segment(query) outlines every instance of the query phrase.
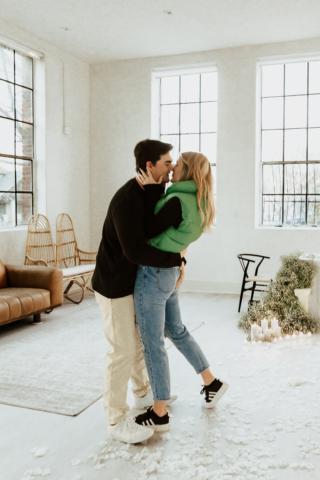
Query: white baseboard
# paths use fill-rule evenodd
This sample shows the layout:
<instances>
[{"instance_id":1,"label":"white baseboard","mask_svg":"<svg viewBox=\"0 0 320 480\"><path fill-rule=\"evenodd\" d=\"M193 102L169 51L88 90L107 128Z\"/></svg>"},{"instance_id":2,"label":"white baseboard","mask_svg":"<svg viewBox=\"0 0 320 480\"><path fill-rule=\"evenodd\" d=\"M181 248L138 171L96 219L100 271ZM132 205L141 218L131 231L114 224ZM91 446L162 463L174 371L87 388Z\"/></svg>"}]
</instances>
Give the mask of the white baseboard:
<instances>
[{"instance_id":1,"label":"white baseboard","mask_svg":"<svg viewBox=\"0 0 320 480\"><path fill-rule=\"evenodd\" d=\"M218 282L202 281L184 280L184 281L179 291L185 292L214 293L219 293L240 295L241 284L234 282ZM244 296L249 296L249 293L245 293ZM258 293L254 296L258 295Z\"/></svg>"}]
</instances>

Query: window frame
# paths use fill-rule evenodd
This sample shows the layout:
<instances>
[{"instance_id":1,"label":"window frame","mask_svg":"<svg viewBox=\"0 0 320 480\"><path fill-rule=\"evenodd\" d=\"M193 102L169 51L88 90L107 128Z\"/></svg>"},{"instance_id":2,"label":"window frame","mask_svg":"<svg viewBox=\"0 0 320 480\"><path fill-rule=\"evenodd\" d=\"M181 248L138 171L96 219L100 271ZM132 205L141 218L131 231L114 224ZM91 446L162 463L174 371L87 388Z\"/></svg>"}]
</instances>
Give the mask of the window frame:
<instances>
[{"instance_id":1,"label":"window frame","mask_svg":"<svg viewBox=\"0 0 320 480\"><path fill-rule=\"evenodd\" d=\"M255 228L257 229L300 230L320 230L320 226L307 224L303 225L298 224L288 225L283 224L283 217L282 220L282 225L262 225L263 182L263 165L279 165L320 164L320 160L314 161L307 160L303 161L283 161L269 162L262 162L262 98L262 67L270 65L284 65L292 63L320 61L320 53L313 54L280 56L260 58L257 60L256 77L256 129L255 162L256 166L255 171ZM314 195L308 192L300 195L306 197ZM306 214L307 216L308 203L306 201ZM286 99L285 94L281 97L276 97ZM307 98L309 98L309 92L307 89ZM284 124L283 130L286 131ZM308 131L308 123L306 128ZM283 196L283 193L278 195Z\"/></svg>"},{"instance_id":2,"label":"window frame","mask_svg":"<svg viewBox=\"0 0 320 480\"><path fill-rule=\"evenodd\" d=\"M12 121L14 122L14 155L0 153L0 158L5 158L12 159L14 163L14 190L4 191L0 189L0 194L14 194L15 198L15 210L14 225L10 226L0 226L0 232L17 229L27 228L27 223L18 224L18 195L26 194L31 196L31 215L34 215L35 205L34 167L35 163L35 126L36 122L35 115L35 72L36 68L35 61L40 58L38 53L34 53L27 48L19 48L19 45L14 42L8 41L3 41L3 37L0 37L0 45L10 49L13 51L14 59L14 82L1 78L1 82L5 82L13 86L14 92L14 118L5 117L0 115L0 118ZM32 105L32 123L17 118L16 109L16 87L22 88L31 91ZM31 125L32 127L32 156L17 155L16 148L16 138L17 122L22 124ZM15 73L16 69L16 53L30 58L32 62L32 86L29 87L16 83L16 77ZM17 162L20 160L26 161L31 163L31 190L17 190Z\"/></svg>"},{"instance_id":3,"label":"window frame","mask_svg":"<svg viewBox=\"0 0 320 480\"><path fill-rule=\"evenodd\" d=\"M199 64L178 66L172 67L168 67L152 69L151 80L151 138L160 140L161 136L161 115L160 111L161 107L161 78L172 76L178 76L196 74L211 73L213 72L218 73L217 64L213 62ZM215 101L217 105L217 122L216 135L218 138L218 114L219 80L217 77L217 100ZM216 148L216 163L210 162L210 166L215 167L215 180L217 177L217 146ZM217 182L215 181L214 184L214 190L215 198L217 198ZM217 211L216 213L215 219L217 219ZM202 134L199 131L199 136ZM180 107L182 103L179 102ZM180 131L179 136L180 138L181 133ZM196 101L191 103L197 103ZM199 104L203 102L200 101Z\"/></svg>"}]
</instances>

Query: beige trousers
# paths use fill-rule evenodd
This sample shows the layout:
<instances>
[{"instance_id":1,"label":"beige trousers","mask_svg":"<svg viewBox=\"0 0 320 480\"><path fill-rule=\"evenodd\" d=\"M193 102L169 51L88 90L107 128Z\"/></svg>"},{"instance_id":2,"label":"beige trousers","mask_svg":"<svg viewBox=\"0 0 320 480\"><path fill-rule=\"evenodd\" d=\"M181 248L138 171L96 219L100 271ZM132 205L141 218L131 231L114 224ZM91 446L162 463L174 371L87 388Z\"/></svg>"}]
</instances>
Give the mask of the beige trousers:
<instances>
[{"instance_id":1,"label":"beige trousers","mask_svg":"<svg viewBox=\"0 0 320 480\"><path fill-rule=\"evenodd\" d=\"M143 351L138 328L135 324L135 316L133 295L128 296L116 299L108 299L95 291L95 296L100 308L103 320L103 326L105 335L109 344L109 349L105 359L104 384L104 408L109 424L114 424L126 418L128 412L130 408L126 402L127 396L128 382L130 377L133 385L133 392L136 397L143 397L150 389L150 385L143 355Z\"/></svg>"}]
</instances>

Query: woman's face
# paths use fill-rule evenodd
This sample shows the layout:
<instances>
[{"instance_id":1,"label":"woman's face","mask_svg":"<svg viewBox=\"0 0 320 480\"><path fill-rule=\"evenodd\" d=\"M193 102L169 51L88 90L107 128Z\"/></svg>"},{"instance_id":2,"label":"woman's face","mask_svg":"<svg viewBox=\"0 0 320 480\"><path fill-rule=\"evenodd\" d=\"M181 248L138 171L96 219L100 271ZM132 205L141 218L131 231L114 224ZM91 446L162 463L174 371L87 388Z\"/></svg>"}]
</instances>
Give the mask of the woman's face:
<instances>
[{"instance_id":1,"label":"woman's face","mask_svg":"<svg viewBox=\"0 0 320 480\"><path fill-rule=\"evenodd\" d=\"M174 168L173 169L173 174L171 180L172 183L180 181L181 175L183 168L183 161L180 156Z\"/></svg>"}]
</instances>

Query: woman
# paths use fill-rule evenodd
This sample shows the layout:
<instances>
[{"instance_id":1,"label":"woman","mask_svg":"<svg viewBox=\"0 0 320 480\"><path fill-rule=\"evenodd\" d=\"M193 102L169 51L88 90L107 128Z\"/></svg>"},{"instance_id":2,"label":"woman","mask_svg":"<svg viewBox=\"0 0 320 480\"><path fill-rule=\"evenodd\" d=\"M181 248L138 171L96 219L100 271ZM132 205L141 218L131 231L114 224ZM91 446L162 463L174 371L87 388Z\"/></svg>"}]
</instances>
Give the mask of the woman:
<instances>
[{"instance_id":1,"label":"woman","mask_svg":"<svg viewBox=\"0 0 320 480\"><path fill-rule=\"evenodd\" d=\"M155 268L139 265L134 294L136 318L144 348L144 354L154 399L154 405L135 419L138 424L150 427L155 431L168 431L170 426L165 402L170 398L170 377L168 359L164 339L165 335L171 340L194 368L197 374L201 374L204 384L202 391L205 395L202 405L206 408L213 408L229 386L215 378L209 368L209 364L198 344L182 323L179 305L177 282L180 275L179 267L167 268ZM198 239L204 231L209 231L215 215L215 209L213 195L213 181L210 164L207 158L200 153L188 152L182 154L173 170L172 183L165 195L156 205L153 223L165 213L171 223L164 232L149 240L149 244L163 251L180 252L190 244ZM156 183L150 173L146 174L142 172L137 179L141 184Z\"/></svg>"}]
</instances>

